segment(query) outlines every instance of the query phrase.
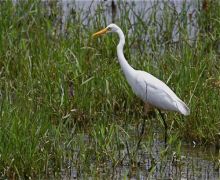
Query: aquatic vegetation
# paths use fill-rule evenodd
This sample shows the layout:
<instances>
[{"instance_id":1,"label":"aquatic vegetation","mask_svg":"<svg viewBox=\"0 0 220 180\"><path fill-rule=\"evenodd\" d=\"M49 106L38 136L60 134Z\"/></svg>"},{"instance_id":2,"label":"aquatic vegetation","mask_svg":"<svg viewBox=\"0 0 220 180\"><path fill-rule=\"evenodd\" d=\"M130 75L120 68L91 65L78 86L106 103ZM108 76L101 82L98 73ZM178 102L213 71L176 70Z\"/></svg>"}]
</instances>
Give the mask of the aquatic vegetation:
<instances>
[{"instance_id":1,"label":"aquatic vegetation","mask_svg":"<svg viewBox=\"0 0 220 180\"><path fill-rule=\"evenodd\" d=\"M120 3L116 5L120 13L114 17L115 22L125 31L126 38L125 53L130 64L134 67L148 71L168 84L189 106L191 110L191 115L185 119L177 114L168 113L169 134L168 147L164 148L160 141L160 130L163 126L159 117L154 119L147 119L145 135L139 150L135 147L139 138L140 124L143 119L141 102L136 99L129 86L125 83L116 60L115 48L118 41L117 36L110 35L94 41L91 37L92 33L108 24L109 19L104 12L105 4L101 3L93 13L88 9L80 10L74 7L63 22L63 12L58 2L22 1L15 3L3 0L0 4L0 133L0 178L21 178L51 176L61 176L67 172L76 172L76 176L89 177L109 177L109 173L122 171L120 178L140 171L136 170L148 161L148 177L159 171L165 171L163 163L170 162L171 156L175 161L176 167L181 167L182 163L192 161L188 156L188 161L184 161L182 146L183 142L207 145L219 143L220 92L219 49L220 23L219 1L214 1L210 3L196 6L198 11L187 11L188 5L183 3L178 10L174 5L164 2L162 11L161 6L158 2L149 10L147 8L139 12L134 4ZM195 36L191 36L188 30L196 25ZM216 160L218 169L219 155L212 157L207 160ZM150 11L149 19L145 20L146 11ZM94 16L85 16L91 12ZM161 21L156 18L160 15Z\"/></svg>"}]
</instances>

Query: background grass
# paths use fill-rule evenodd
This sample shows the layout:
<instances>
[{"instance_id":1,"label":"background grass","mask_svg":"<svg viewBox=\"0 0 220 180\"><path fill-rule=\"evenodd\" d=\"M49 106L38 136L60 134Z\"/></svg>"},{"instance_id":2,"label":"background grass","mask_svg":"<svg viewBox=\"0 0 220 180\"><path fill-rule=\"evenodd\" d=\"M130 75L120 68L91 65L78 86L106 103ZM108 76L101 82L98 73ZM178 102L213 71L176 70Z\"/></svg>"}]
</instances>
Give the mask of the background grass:
<instances>
[{"instance_id":1,"label":"background grass","mask_svg":"<svg viewBox=\"0 0 220 180\"><path fill-rule=\"evenodd\" d=\"M116 165L124 156L119 152L126 147L126 142L133 138L129 132L134 132L143 118L141 102L133 94L122 74L116 56L116 46L119 40L115 34L96 39L91 39L91 34L107 25L107 19L103 12L104 5L100 5L92 19L88 17L86 24L83 17L87 12L74 9L69 15L65 24L62 23L62 12L56 1L44 3L33 1L20 1L15 4L9 1L1 1L0 6L0 115L0 177L24 177L35 176L39 174L54 175L66 168L68 163L72 164L79 169L85 169L90 170L89 163L97 163L109 161ZM187 10L188 5L184 3L180 12L172 4L164 2L160 22L156 17L161 5L155 3L147 20L143 18L145 13L136 11L134 6L119 2L118 6L120 13L115 21L122 29L126 36L125 54L130 64L135 68L145 70L166 82L189 106L191 110L191 115L184 119L176 113L168 113L167 120L170 126L170 143L174 139L182 139L188 142L195 141L199 143L218 144L219 130L220 104L219 97L220 89L219 52L220 20L219 1L205 2L198 2L197 12L192 13L192 18L196 19L197 34L195 40L190 40L190 35L188 29L190 25L189 14ZM151 126L163 127L156 119L148 122L148 128L149 142L152 141L153 130L149 131ZM176 25L179 39L174 42L173 35L173 29ZM135 22L131 21L130 14L134 16Z\"/></svg>"}]
</instances>

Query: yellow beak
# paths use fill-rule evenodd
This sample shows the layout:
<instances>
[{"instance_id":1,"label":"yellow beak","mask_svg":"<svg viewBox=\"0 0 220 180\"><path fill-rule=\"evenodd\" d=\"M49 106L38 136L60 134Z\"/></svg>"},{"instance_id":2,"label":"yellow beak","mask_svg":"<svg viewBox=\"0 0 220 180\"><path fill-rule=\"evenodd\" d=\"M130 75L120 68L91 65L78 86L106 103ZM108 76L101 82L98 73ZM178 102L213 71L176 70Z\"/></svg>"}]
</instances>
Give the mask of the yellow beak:
<instances>
[{"instance_id":1,"label":"yellow beak","mask_svg":"<svg viewBox=\"0 0 220 180\"><path fill-rule=\"evenodd\" d=\"M105 28L93 34L92 37L98 36L104 34L108 31L107 28Z\"/></svg>"}]
</instances>

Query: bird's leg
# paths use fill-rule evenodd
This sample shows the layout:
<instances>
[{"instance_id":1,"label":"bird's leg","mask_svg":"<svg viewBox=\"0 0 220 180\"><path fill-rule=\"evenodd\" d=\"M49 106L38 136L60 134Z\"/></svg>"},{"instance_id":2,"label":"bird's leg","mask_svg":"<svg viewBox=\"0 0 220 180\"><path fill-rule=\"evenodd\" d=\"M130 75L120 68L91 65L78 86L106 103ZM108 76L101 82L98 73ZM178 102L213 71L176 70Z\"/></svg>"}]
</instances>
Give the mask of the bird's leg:
<instances>
[{"instance_id":1,"label":"bird's leg","mask_svg":"<svg viewBox=\"0 0 220 180\"><path fill-rule=\"evenodd\" d=\"M156 114L154 110L154 107L148 103L145 102L144 105L144 116L146 116L150 118L155 118L156 116Z\"/></svg>"},{"instance_id":2,"label":"bird's leg","mask_svg":"<svg viewBox=\"0 0 220 180\"><path fill-rule=\"evenodd\" d=\"M160 115L163 121L164 126L165 130L165 136L164 134L165 142L165 147L167 143L167 128L168 128L167 124L165 120L164 114L158 109Z\"/></svg>"},{"instance_id":3,"label":"bird's leg","mask_svg":"<svg viewBox=\"0 0 220 180\"><path fill-rule=\"evenodd\" d=\"M152 106L150 104L146 103L144 103L144 115L141 129L140 138L137 144L137 150L139 148L141 141L142 140L145 128L145 122L146 124L145 120L146 122L145 118L148 117L150 117L155 114L151 114L154 112Z\"/></svg>"},{"instance_id":4,"label":"bird's leg","mask_svg":"<svg viewBox=\"0 0 220 180\"><path fill-rule=\"evenodd\" d=\"M140 144L143 137L144 132L145 128L145 118L143 118L142 126L140 136L140 138L137 144L137 151L139 148Z\"/></svg>"},{"instance_id":5,"label":"bird's leg","mask_svg":"<svg viewBox=\"0 0 220 180\"><path fill-rule=\"evenodd\" d=\"M128 156L131 164L132 164L133 161L132 160L129 149L128 142L126 140L126 147Z\"/></svg>"},{"instance_id":6,"label":"bird's leg","mask_svg":"<svg viewBox=\"0 0 220 180\"><path fill-rule=\"evenodd\" d=\"M153 108L149 105L151 104L145 103L144 103L144 115L147 116L152 109Z\"/></svg>"}]
</instances>

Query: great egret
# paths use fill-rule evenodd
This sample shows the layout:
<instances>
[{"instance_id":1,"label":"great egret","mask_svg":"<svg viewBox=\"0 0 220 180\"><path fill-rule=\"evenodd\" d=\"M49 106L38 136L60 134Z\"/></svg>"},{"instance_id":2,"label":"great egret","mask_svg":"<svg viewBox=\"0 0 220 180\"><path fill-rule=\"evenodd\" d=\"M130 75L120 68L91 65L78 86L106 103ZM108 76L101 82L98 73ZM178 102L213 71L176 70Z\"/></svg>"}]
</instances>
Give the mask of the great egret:
<instances>
[{"instance_id":1,"label":"great egret","mask_svg":"<svg viewBox=\"0 0 220 180\"><path fill-rule=\"evenodd\" d=\"M118 45L117 46L117 54L119 62L128 83L131 87L133 91L137 96L143 100L146 105L145 107L147 107L149 112L151 108L155 108L163 110L171 111L175 111L180 113L186 116L190 114L190 110L184 102L179 98L177 96L166 84L152 75L144 71L138 70L136 70L130 66L125 58L123 53L123 49L125 42L125 38L124 34L120 28L115 24L110 24L105 28L93 34L93 37L110 32L114 32L118 34L120 40ZM163 117L162 115L162 118L164 122L165 128L167 128L167 126Z\"/></svg>"}]
</instances>

